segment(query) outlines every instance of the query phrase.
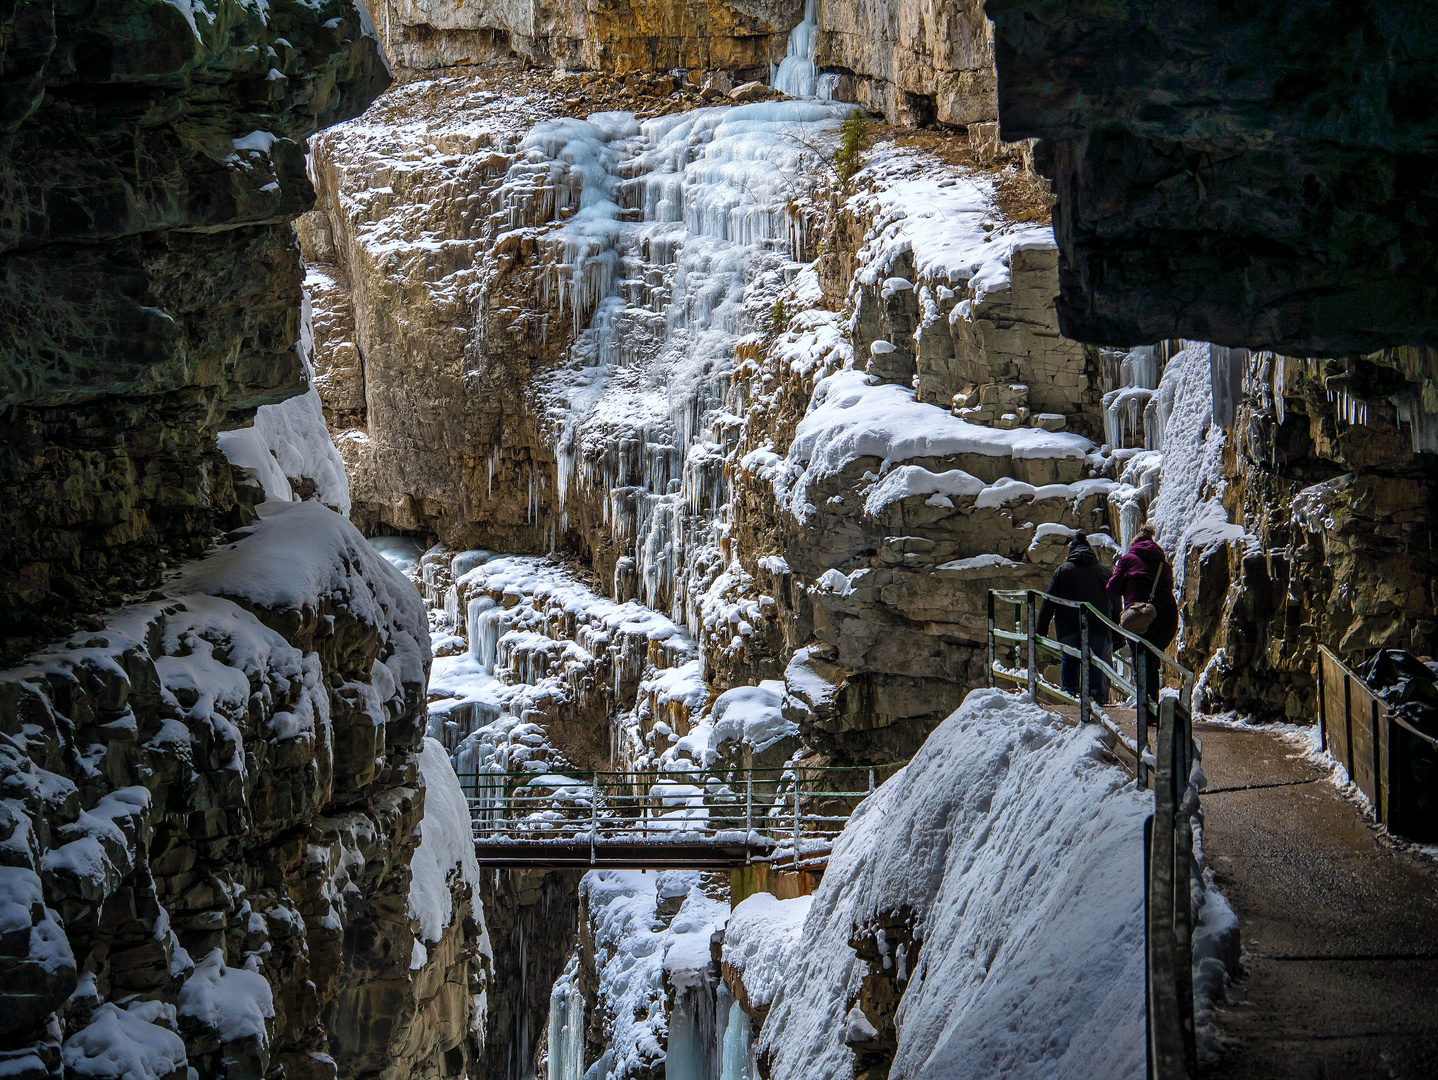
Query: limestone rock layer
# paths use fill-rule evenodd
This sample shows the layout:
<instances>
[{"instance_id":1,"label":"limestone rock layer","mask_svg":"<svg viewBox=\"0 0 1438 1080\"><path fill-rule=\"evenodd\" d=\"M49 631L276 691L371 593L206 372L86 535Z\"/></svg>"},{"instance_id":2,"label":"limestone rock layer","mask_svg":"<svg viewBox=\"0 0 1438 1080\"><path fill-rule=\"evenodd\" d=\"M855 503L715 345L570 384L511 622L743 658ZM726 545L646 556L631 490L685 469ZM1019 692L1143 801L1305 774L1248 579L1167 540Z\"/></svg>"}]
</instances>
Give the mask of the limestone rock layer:
<instances>
[{"instance_id":1,"label":"limestone rock layer","mask_svg":"<svg viewBox=\"0 0 1438 1080\"><path fill-rule=\"evenodd\" d=\"M0 472L10 498L0 518L0 631L11 659L84 614L158 584L160 568L199 553L215 529L241 523L246 503L214 445L217 430L244 425L257 407L303 392L298 254L290 223L314 198L304 171L305 139L317 128L360 112L389 80L366 15L349 0L274 3L48 2L11 4L0 16L0 408L6 418Z\"/></svg>"},{"instance_id":2,"label":"limestone rock layer","mask_svg":"<svg viewBox=\"0 0 1438 1080\"><path fill-rule=\"evenodd\" d=\"M505 0L465 4L447 0L385 0L376 6L376 20L387 54L407 78L445 69L480 65L512 54L557 70L602 72L623 77L668 72L696 83L717 79L723 93L751 79L769 83L772 71L793 49L797 34L810 44L806 60L827 77L827 91L837 100L852 102L893 123L915 126L937 123L958 127L997 120L992 33L979 0L950 0L936 4L910 0L590 0Z\"/></svg>"}]
</instances>

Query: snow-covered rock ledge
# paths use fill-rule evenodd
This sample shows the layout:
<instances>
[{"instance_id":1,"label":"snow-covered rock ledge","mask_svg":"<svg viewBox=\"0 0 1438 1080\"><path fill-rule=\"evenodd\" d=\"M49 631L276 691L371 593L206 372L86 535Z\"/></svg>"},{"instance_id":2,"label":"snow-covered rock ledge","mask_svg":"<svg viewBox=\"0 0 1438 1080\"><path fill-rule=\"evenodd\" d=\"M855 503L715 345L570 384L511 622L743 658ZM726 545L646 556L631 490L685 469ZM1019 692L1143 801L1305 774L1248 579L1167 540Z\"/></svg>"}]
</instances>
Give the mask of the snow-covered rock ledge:
<instances>
[{"instance_id":1,"label":"snow-covered rock ledge","mask_svg":"<svg viewBox=\"0 0 1438 1080\"><path fill-rule=\"evenodd\" d=\"M908 1079L1142 1077L1144 1070L1142 829L1152 801L1106 756L1096 727L1074 728L1017 695L979 689L933 733L911 763L861 806L838 841L824 879L793 943L775 930L795 922L737 908L725 941L725 975L737 975L756 1004L772 997L757 1048L772 1080L851 1075L867 1066ZM766 976L765 957L784 960L782 979Z\"/></svg>"},{"instance_id":2,"label":"snow-covered rock ledge","mask_svg":"<svg viewBox=\"0 0 1438 1080\"><path fill-rule=\"evenodd\" d=\"M444 796L427 806L423 788L437 770L417 768L430 652L423 605L413 585L375 553L348 521L316 502L264 503L258 522L180 573L150 600L112 613L100 631L79 633L0 675L0 975L8 989L0 1066L9 1077L77 1076L181 1079L190 1074L330 1076L398 1069L405 1076L469 1038L470 982L466 972L429 971L437 957L460 968L470 963L481 933L468 902L476 872L446 835L464 828L462 799L450 772ZM422 838L426 878L412 892L410 862ZM447 1001L448 1014L435 1017L428 1002ZM457 979L461 993L440 992Z\"/></svg>"}]
</instances>

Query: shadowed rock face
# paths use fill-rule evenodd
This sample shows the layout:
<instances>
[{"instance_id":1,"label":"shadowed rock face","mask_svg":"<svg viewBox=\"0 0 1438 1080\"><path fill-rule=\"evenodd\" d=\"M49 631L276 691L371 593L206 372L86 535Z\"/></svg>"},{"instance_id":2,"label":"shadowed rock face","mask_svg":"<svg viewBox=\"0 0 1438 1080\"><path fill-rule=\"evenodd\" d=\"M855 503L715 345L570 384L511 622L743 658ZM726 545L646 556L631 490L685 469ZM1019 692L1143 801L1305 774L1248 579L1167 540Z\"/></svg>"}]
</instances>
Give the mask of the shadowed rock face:
<instances>
[{"instance_id":1,"label":"shadowed rock face","mask_svg":"<svg viewBox=\"0 0 1438 1080\"><path fill-rule=\"evenodd\" d=\"M1226 5L1209 0L1128 7L1066 4L1052 0L989 0L985 9L995 23L1002 137L1044 139L1037 160L1059 196L1053 219L1062 253L1060 324L1065 335L1090 342L1145 342L1177 336L1303 355L1332 355L1438 341L1438 292L1432 282L1438 202L1438 111L1429 89L1438 70L1438 12L1424 2Z\"/></svg>"},{"instance_id":2,"label":"shadowed rock face","mask_svg":"<svg viewBox=\"0 0 1438 1080\"><path fill-rule=\"evenodd\" d=\"M390 80L366 18L350 0L256 5L224 0L195 8L152 0L54 0L0 7L0 413L7 436L0 443L0 476L10 497L0 515L0 634L11 657L86 612L158 583L161 565L197 553L216 528L237 524L246 511L214 439L216 431L246 424L256 408L304 391L303 371L294 346L300 335L300 271L291 220L315 198L304 170L304 140L315 130L361 111Z\"/></svg>"}]
</instances>

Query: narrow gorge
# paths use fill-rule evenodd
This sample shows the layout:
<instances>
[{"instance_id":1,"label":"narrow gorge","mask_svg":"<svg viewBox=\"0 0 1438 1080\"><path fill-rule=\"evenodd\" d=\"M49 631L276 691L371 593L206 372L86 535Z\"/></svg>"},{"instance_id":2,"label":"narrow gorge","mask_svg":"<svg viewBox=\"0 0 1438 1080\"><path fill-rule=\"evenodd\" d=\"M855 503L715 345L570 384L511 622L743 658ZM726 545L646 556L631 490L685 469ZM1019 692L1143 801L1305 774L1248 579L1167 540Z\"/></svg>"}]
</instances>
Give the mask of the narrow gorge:
<instances>
[{"instance_id":1,"label":"narrow gorge","mask_svg":"<svg viewBox=\"0 0 1438 1080\"><path fill-rule=\"evenodd\" d=\"M1386 830L1316 731L1324 655L1352 667L1399 649L1432 667L1438 616L1433 520L1438 404L1431 294L1354 313L1423 250L1417 239L1363 255L1352 236L1388 212L1376 198L1334 225L1328 186L1282 221L1253 176L1288 179L1311 128L1274 119L1271 147L1175 107L1179 76L1136 63L1117 83L1164 101L1130 114L1088 82L1085 32L1135 49L1154 40L1053 3L964 0L20 0L0 7L0 437L3 660L0 690L0 1072L17 1080L419 1080L838 1080L1149 1076L1146 832L1157 737L1038 700L1060 664L1018 674L994 648L995 594L1044 592L1079 539L1110 569L1147 525L1172 564L1180 631L1169 650L1213 753L1178 784L1197 840L1183 908L1192 921L1190 1031L1200 1075L1231 1076L1253 965L1241 879L1230 903L1223 820L1210 843L1198 791L1228 729L1286 737L1348 813L1432 885L1432 858ZM1273 236L1254 236L1250 276L1233 269L1245 227L1339 237L1308 272ZM1232 64L1274 65L1270 13L1256 12ZM1218 32L1199 4L1161 45L1175 55ZM1384 55L1431 56L1438 36L1402 24ZM1253 154L1215 177L1198 156L1231 135ZM1385 136L1369 132L1324 163L1323 186ZM1435 150L1415 140L1400 151L1411 182ZM1422 926L1438 895L1400 893ZM1329 310L1306 294L1357 285ZM604 863L605 837L641 851Z\"/></svg>"}]
</instances>

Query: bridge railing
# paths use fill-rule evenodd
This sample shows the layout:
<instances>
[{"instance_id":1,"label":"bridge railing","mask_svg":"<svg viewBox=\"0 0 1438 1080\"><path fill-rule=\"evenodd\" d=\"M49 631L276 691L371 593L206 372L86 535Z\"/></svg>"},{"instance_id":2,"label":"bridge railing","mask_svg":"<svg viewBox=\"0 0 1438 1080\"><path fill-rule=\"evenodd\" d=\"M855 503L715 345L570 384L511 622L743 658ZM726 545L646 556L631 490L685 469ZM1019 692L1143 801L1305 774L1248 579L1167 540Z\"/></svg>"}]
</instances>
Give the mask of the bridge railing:
<instances>
[{"instance_id":1,"label":"bridge railing","mask_svg":"<svg viewBox=\"0 0 1438 1080\"><path fill-rule=\"evenodd\" d=\"M1193 854L1192 817L1198 806L1191 707L1194 674L1155 646L1088 605L1036 591L993 591L988 596L988 666L991 686L998 679L1027 686L1035 702L1041 694L1079 707L1080 719L1102 723L1135 753L1138 785L1147 789L1152 778L1155 810L1145 823L1145 1013L1149 1080L1190 1080L1196 1073L1195 1025L1193 1012L1191 875ZM1115 688L1134 697L1137 739L1130 740L1090 697L1090 663L1104 673ZM1037 633L1037 610L1044 600L1080 611L1080 645L1076 648ZM1038 663L1043 654L1078 660L1080 693L1075 696L1044 679ZM1091 649L1091 641L1101 633L1116 645L1128 644L1131 655L1105 660ZM997 613L1000 602L1013 608L1018 630L1000 628ZM1157 720L1158 733L1150 770L1147 730L1151 716ZM1177 682L1176 695L1161 692L1165 672ZM1147 686L1154 665L1159 673L1160 687Z\"/></svg>"},{"instance_id":2,"label":"bridge railing","mask_svg":"<svg viewBox=\"0 0 1438 1080\"><path fill-rule=\"evenodd\" d=\"M998 680L1026 686L1037 702L1040 694L1079 708L1081 718L1102 724L1136 756L1139 786L1148 788L1151 756L1147 728L1157 721L1156 704L1166 680L1175 684L1181 705L1189 712L1195 679L1193 673L1149 641L1123 627L1090 604L1061 598L1036 590L1015 591L991 590L988 596L987 625L987 664L991 686ZM1131 739L1092 698L1089 675L1091 665L1105 675L1112 687L1135 700L1135 736ZM1076 647L1037 633L1037 613L1044 601L1079 612L1080 644ZM1079 693L1071 693L1043 678L1040 657L1066 657L1079 661ZM1106 639L1114 649L1107 658L1091 648L1091 641ZM1009 620L999 617L999 605L1012 610ZM1158 687L1147 685L1156 672ZM1118 650L1126 644L1128 656ZM1001 621L1017 629L1000 626Z\"/></svg>"},{"instance_id":3,"label":"bridge railing","mask_svg":"<svg viewBox=\"0 0 1438 1080\"><path fill-rule=\"evenodd\" d=\"M823 860L854 809L877 786L877 770L835 767L788 767L680 773L554 770L461 773L459 779L469 801L476 844L530 841L601 846L607 843L651 844L708 842L743 847L751 861L790 861L797 865Z\"/></svg>"}]
</instances>

